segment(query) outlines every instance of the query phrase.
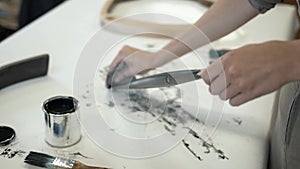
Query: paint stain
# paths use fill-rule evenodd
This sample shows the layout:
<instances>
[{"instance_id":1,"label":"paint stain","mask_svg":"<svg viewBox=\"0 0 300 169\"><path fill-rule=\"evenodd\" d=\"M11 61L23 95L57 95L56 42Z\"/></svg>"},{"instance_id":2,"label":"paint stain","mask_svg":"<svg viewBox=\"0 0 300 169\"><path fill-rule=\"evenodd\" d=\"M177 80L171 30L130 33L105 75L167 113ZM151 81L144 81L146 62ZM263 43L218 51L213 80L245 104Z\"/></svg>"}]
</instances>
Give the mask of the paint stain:
<instances>
[{"instance_id":1,"label":"paint stain","mask_svg":"<svg viewBox=\"0 0 300 169\"><path fill-rule=\"evenodd\" d=\"M233 122L234 122L239 125L243 124L242 123L242 120L239 118L233 118Z\"/></svg>"},{"instance_id":2,"label":"paint stain","mask_svg":"<svg viewBox=\"0 0 300 169\"><path fill-rule=\"evenodd\" d=\"M202 144L203 145L201 146L206 148L206 151L204 151L205 154L209 154L211 151L210 150L210 146L207 142L203 142Z\"/></svg>"},{"instance_id":3,"label":"paint stain","mask_svg":"<svg viewBox=\"0 0 300 169\"><path fill-rule=\"evenodd\" d=\"M86 156L79 152L75 152L75 153L70 154L74 156L79 156L83 158L89 159L93 159L93 158Z\"/></svg>"},{"instance_id":4,"label":"paint stain","mask_svg":"<svg viewBox=\"0 0 300 169\"><path fill-rule=\"evenodd\" d=\"M175 136L176 134L175 130L174 129L170 129L167 125L164 125L165 130L169 132L170 134Z\"/></svg>"},{"instance_id":5,"label":"paint stain","mask_svg":"<svg viewBox=\"0 0 300 169\"><path fill-rule=\"evenodd\" d=\"M109 101L108 106L110 107L114 107L116 105L111 101Z\"/></svg>"},{"instance_id":6,"label":"paint stain","mask_svg":"<svg viewBox=\"0 0 300 169\"><path fill-rule=\"evenodd\" d=\"M5 157L3 158L11 159L15 157L17 155L22 157L22 156L26 154L26 152L22 150L12 150L11 148L7 148L5 149L1 152L0 157Z\"/></svg>"},{"instance_id":7,"label":"paint stain","mask_svg":"<svg viewBox=\"0 0 300 169\"><path fill-rule=\"evenodd\" d=\"M207 151L203 152L207 154L211 152L211 148L216 154L217 152L217 154L220 159L229 160L229 159L222 150L219 149L214 146L214 144L210 143L209 143L199 136L197 132L192 129L189 129L189 134L190 134L195 138L203 142L202 146L206 148L206 150Z\"/></svg>"},{"instance_id":8,"label":"paint stain","mask_svg":"<svg viewBox=\"0 0 300 169\"><path fill-rule=\"evenodd\" d=\"M203 161L203 159L199 156L191 149L189 144L183 139L182 141L184 145L190 152L190 153L200 161Z\"/></svg>"},{"instance_id":9,"label":"paint stain","mask_svg":"<svg viewBox=\"0 0 300 169\"><path fill-rule=\"evenodd\" d=\"M166 117L162 117L162 120L169 125L173 127L176 127L178 125L174 122L169 121Z\"/></svg>"},{"instance_id":10,"label":"paint stain","mask_svg":"<svg viewBox=\"0 0 300 169\"><path fill-rule=\"evenodd\" d=\"M129 90L127 99L123 100L118 100L120 106L130 111L127 113L138 113L141 117L141 113L148 113L153 117L157 117L157 122L161 123L164 130L168 132L175 137L176 133L176 129L182 128L188 130L188 135L193 136L189 138L201 142L200 147L201 146L205 149L203 153L206 154L215 153L219 159L226 160L230 160L223 151L215 147L213 143L208 142L204 139L194 130L186 126L189 124L204 125L204 123L187 111L182 108L180 100L182 95L178 87L171 87L169 88L160 88L159 90L164 93L167 98L164 102L155 98L150 98L146 90ZM199 161L203 161L203 159L193 148L187 141L186 139L183 139L182 142L185 148ZM174 89L175 95L170 95L167 90ZM111 108L115 107L115 104L109 102L108 105ZM99 76L105 80L106 74ZM127 103L130 102L130 104Z\"/></svg>"}]
</instances>

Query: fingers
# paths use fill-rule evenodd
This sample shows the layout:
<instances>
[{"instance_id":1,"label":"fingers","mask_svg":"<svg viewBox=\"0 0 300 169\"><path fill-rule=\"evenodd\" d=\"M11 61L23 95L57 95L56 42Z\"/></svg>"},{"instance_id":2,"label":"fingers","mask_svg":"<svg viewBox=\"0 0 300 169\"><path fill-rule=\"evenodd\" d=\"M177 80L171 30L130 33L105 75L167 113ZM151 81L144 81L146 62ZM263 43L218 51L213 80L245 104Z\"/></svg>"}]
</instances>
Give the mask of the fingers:
<instances>
[{"instance_id":1,"label":"fingers","mask_svg":"<svg viewBox=\"0 0 300 169\"><path fill-rule=\"evenodd\" d=\"M119 52L112 62L109 67L109 72L110 72L115 69L118 64L127 56L125 54L122 50L120 51Z\"/></svg>"},{"instance_id":2,"label":"fingers","mask_svg":"<svg viewBox=\"0 0 300 169\"><path fill-rule=\"evenodd\" d=\"M253 92L243 92L245 93L241 93L230 99L229 103L233 106L238 106L244 103L257 97Z\"/></svg>"},{"instance_id":3,"label":"fingers","mask_svg":"<svg viewBox=\"0 0 300 169\"><path fill-rule=\"evenodd\" d=\"M238 106L247 101L248 99L249 101L247 94L243 93L242 93L240 94L239 94L233 98L231 99L230 99L229 103L233 106Z\"/></svg>"},{"instance_id":4,"label":"fingers","mask_svg":"<svg viewBox=\"0 0 300 169\"><path fill-rule=\"evenodd\" d=\"M242 92L239 90L237 90L237 89L234 85L230 84L227 88L222 91L219 96L222 100L227 100L236 96Z\"/></svg>"},{"instance_id":5,"label":"fingers","mask_svg":"<svg viewBox=\"0 0 300 169\"><path fill-rule=\"evenodd\" d=\"M123 70L126 69L127 65L126 67L127 64L123 62L120 62L120 64L118 64L115 68L108 72L106 79L106 87L109 88L110 88L118 83L119 83L120 79L121 80L123 79L117 76L121 76L118 74L122 74L120 73L125 71ZM117 78L118 81L116 81L116 76Z\"/></svg>"},{"instance_id":6,"label":"fingers","mask_svg":"<svg viewBox=\"0 0 300 169\"><path fill-rule=\"evenodd\" d=\"M124 46L112 63L110 67L109 76L107 76L107 86L110 87L125 84L132 80L133 77L141 71L148 69L147 63L143 63L147 60L143 60L143 56L147 53L145 52L140 50L132 47L126 46Z\"/></svg>"},{"instance_id":7,"label":"fingers","mask_svg":"<svg viewBox=\"0 0 300 169\"><path fill-rule=\"evenodd\" d=\"M128 79L133 77L135 74L130 68L127 64L126 62L121 62L116 68L116 70L113 77L113 83L118 84L123 83L121 84L126 83L129 81Z\"/></svg>"},{"instance_id":8,"label":"fingers","mask_svg":"<svg viewBox=\"0 0 300 169\"><path fill-rule=\"evenodd\" d=\"M244 92L243 85L238 81L236 81L237 73L238 72L232 70L232 66L226 64L231 63L230 58L233 55L227 54L224 55L224 56L213 63L206 69L201 71L199 74L201 76L205 83L209 85L209 90L212 95L219 95L220 99L225 100L230 100L230 104L234 106L237 106L251 99L251 98L249 93L242 93L243 90Z\"/></svg>"},{"instance_id":9,"label":"fingers","mask_svg":"<svg viewBox=\"0 0 300 169\"><path fill-rule=\"evenodd\" d=\"M207 69L203 70L200 74L205 83L209 85L209 90L212 95L217 95L223 100L229 100L229 103L233 106L238 106L242 104L255 98L260 96L262 92L258 92L259 88L252 83L258 78L255 76L253 76L253 72L251 68L246 77L244 74L249 62L248 62L240 66L240 54L234 51L226 54L208 67Z\"/></svg>"},{"instance_id":10,"label":"fingers","mask_svg":"<svg viewBox=\"0 0 300 169\"><path fill-rule=\"evenodd\" d=\"M109 67L109 72L113 71L118 65L119 63L123 61L123 59L132 53L138 50L139 49L134 48L130 46L125 45L118 53L117 55L114 59Z\"/></svg>"},{"instance_id":11,"label":"fingers","mask_svg":"<svg viewBox=\"0 0 300 169\"><path fill-rule=\"evenodd\" d=\"M125 60L125 59L133 53L139 50L137 49L126 45L122 48L114 59L109 67L109 69L106 80L106 86L107 88L111 88L113 84L117 84L127 78L127 77L129 73L127 73L128 71L128 66Z\"/></svg>"},{"instance_id":12,"label":"fingers","mask_svg":"<svg viewBox=\"0 0 300 169\"><path fill-rule=\"evenodd\" d=\"M213 80L218 76L219 76L220 73L223 72L223 65L221 59L219 59L213 63L206 69L202 70L199 74L202 78L206 84L210 85Z\"/></svg>"},{"instance_id":13,"label":"fingers","mask_svg":"<svg viewBox=\"0 0 300 169\"><path fill-rule=\"evenodd\" d=\"M209 83L211 83L209 89L210 92L214 95L218 95L227 88L228 84L228 83L226 79L225 72L221 72L212 82Z\"/></svg>"}]
</instances>

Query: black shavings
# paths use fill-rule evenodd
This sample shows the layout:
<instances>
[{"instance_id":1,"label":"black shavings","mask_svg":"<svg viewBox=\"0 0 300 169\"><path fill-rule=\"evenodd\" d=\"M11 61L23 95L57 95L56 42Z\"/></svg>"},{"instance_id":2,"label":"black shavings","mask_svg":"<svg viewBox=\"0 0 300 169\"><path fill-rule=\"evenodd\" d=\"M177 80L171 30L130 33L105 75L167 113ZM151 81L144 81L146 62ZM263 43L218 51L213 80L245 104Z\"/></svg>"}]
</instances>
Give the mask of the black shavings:
<instances>
[{"instance_id":1,"label":"black shavings","mask_svg":"<svg viewBox=\"0 0 300 169\"><path fill-rule=\"evenodd\" d=\"M84 155L80 152L76 152L69 155L78 156L79 156L83 158L90 159L94 159L92 158Z\"/></svg>"},{"instance_id":2,"label":"black shavings","mask_svg":"<svg viewBox=\"0 0 300 169\"><path fill-rule=\"evenodd\" d=\"M109 101L108 106L110 107L114 107L116 105L111 101Z\"/></svg>"},{"instance_id":3,"label":"black shavings","mask_svg":"<svg viewBox=\"0 0 300 169\"><path fill-rule=\"evenodd\" d=\"M233 118L233 122L234 122L239 125L243 124L242 123L242 120L239 118Z\"/></svg>"},{"instance_id":4,"label":"black shavings","mask_svg":"<svg viewBox=\"0 0 300 169\"><path fill-rule=\"evenodd\" d=\"M202 144L203 145L201 146L206 148L206 151L204 151L205 154L209 154L211 151L210 150L210 146L207 142L203 142Z\"/></svg>"},{"instance_id":5,"label":"black shavings","mask_svg":"<svg viewBox=\"0 0 300 169\"><path fill-rule=\"evenodd\" d=\"M130 107L133 112L143 111L138 107L136 106L131 106L133 107Z\"/></svg>"},{"instance_id":6,"label":"black shavings","mask_svg":"<svg viewBox=\"0 0 300 169\"><path fill-rule=\"evenodd\" d=\"M11 159L13 158L17 155L21 157L23 157L26 153L25 151L21 150L12 150L11 148L7 148L5 149L1 152L0 157L5 157L3 158Z\"/></svg>"},{"instance_id":7,"label":"black shavings","mask_svg":"<svg viewBox=\"0 0 300 169\"><path fill-rule=\"evenodd\" d=\"M147 113L153 117L157 117L157 122L162 123L166 131L173 135L176 135L176 130L179 126L184 126L191 122L201 122L188 112L182 108L181 104L178 100L179 100L181 96L179 90L180 89L175 88L176 95L172 98L168 98L168 100L164 101L159 100L159 98L149 98L149 95L146 90L130 90L127 99L119 100L121 106L126 108L129 110L128 113ZM167 91L163 89L159 89L166 95ZM123 98L122 96L117 98ZM124 102L127 103L128 104L124 104Z\"/></svg>"},{"instance_id":8,"label":"black shavings","mask_svg":"<svg viewBox=\"0 0 300 169\"><path fill-rule=\"evenodd\" d=\"M183 139L182 141L184 145L189 151L191 153L193 153L191 154L199 160L199 161L203 161L203 159L199 156L191 149L189 144Z\"/></svg>"},{"instance_id":9,"label":"black shavings","mask_svg":"<svg viewBox=\"0 0 300 169\"><path fill-rule=\"evenodd\" d=\"M90 91L93 86L90 84L88 84L84 87L86 88L84 93L80 96L82 99L86 101L86 103L84 105L87 107L91 107L93 105L90 100L91 100L92 96Z\"/></svg>"},{"instance_id":10,"label":"black shavings","mask_svg":"<svg viewBox=\"0 0 300 169\"><path fill-rule=\"evenodd\" d=\"M131 104L127 107L132 111L130 112L145 112L149 114L153 117L155 117L160 114L161 114L163 110L162 107L163 107L159 101L157 100L152 99L150 102L150 100L147 93L137 90L132 90L134 91L129 91L129 100ZM126 106L125 103L124 106ZM122 104L121 105L122 107Z\"/></svg>"},{"instance_id":11,"label":"black shavings","mask_svg":"<svg viewBox=\"0 0 300 169\"><path fill-rule=\"evenodd\" d=\"M170 134L175 136L176 134L174 129L170 129L167 125L164 125L165 128Z\"/></svg>"},{"instance_id":12,"label":"black shavings","mask_svg":"<svg viewBox=\"0 0 300 169\"><path fill-rule=\"evenodd\" d=\"M219 156L217 156L221 159L225 160L229 160L229 158L225 155L223 151L218 149L218 150L215 151L217 152Z\"/></svg>"},{"instance_id":13,"label":"black shavings","mask_svg":"<svg viewBox=\"0 0 300 169\"><path fill-rule=\"evenodd\" d=\"M80 96L84 99L87 99L89 97L85 95Z\"/></svg>"},{"instance_id":14,"label":"black shavings","mask_svg":"<svg viewBox=\"0 0 300 169\"><path fill-rule=\"evenodd\" d=\"M230 160L223 151L217 148L211 143L200 137L200 136L195 130L191 130L188 126L195 125L201 127L206 124L191 113L187 111L182 107L181 100L183 94L181 93L180 89L175 86L174 87L154 89L159 90L165 95L164 101L161 97L149 97L150 90L129 90L125 97L117 97L119 95L123 96L122 93L113 93L117 95L116 98L121 99L116 101L114 105L120 105L127 111L129 111L125 113L135 113L139 116L141 116L141 113L146 113L151 115L156 118L156 121L161 124L165 131L169 133L174 136L176 135L176 131L180 128L187 129L191 140L183 139L182 142L184 146L194 157L200 161L203 161L202 155L197 154L196 147L192 148L192 142L196 141L200 142L199 146L204 148L203 154L216 153L219 159ZM100 76L105 80L105 74ZM192 140L191 144L187 143Z\"/></svg>"},{"instance_id":15,"label":"black shavings","mask_svg":"<svg viewBox=\"0 0 300 169\"><path fill-rule=\"evenodd\" d=\"M151 98L151 100L148 96L149 94L144 90L130 90L129 93L129 100L131 104L132 105L127 107L133 112L141 111L150 114L154 117L160 116L161 119L169 125L173 126L177 126L177 121L182 124L186 124L188 120L189 121L194 121L199 122L199 120L191 115L190 113L184 110L181 106L180 102L176 101L176 100L180 99L180 96L175 95L175 98L168 99L166 102L162 101L155 98ZM165 94L165 90L160 90L163 91ZM180 89L175 89L178 90Z\"/></svg>"},{"instance_id":16,"label":"black shavings","mask_svg":"<svg viewBox=\"0 0 300 169\"><path fill-rule=\"evenodd\" d=\"M129 92L129 99L134 106L129 107L132 113L137 111L149 113L155 117L159 116L160 117L156 120L164 125L163 126L167 132L174 136L176 135L176 128L182 127L188 129L190 134L195 138L202 142L202 146L206 149L204 152L206 154L211 153L211 149L218 154L219 158L228 159L223 152L218 150L214 145L207 142L198 135L197 132L187 127L185 127L187 123L195 122L199 124L205 124L200 121L182 108L181 104L177 100L181 97L177 94L174 98L167 100L166 105L160 104L149 104L154 103L160 102L154 98L151 98L151 103L149 97L147 97L148 94L143 90L134 90ZM185 146L198 160L202 161L203 159L186 143ZM148 110L151 109L151 111Z\"/></svg>"},{"instance_id":17,"label":"black shavings","mask_svg":"<svg viewBox=\"0 0 300 169\"><path fill-rule=\"evenodd\" d=\"M162 116L162 120L169 125L173 127L176 127L178 125L174 122L169 121L166 117Z\"/></svg>"},{"instance_id":18,"label":"black shavings","mask_svg":"<svg viewBox=\"0 0 300 169\"><path fill-rule=\"evenodd\" d=\"M207 154L211 152L211 149L215 151L214 152L218 154L218 156L220 159L229 160L229 159L222 150L219 149L215 147L213 143L210 143L205 140L199 136L197 132L192 129L189 129L189 134L193 136L195 138L202 142L202 146L206 148L206 150L207 151L203 152Z\"/></svg>"},{"instance_id":19,"label":"black shavings","mask_svg":"<svg viewBox=\"0 0 300 169\"><path fill-rule=\"evenodd\" d=\"M139 107L139 111L148 111L151 107L152 106L149 98L147 94L145 93L138 92L134 91L129 91L129 101L132 103L137 103L134 105L137 105L132 107L134 108Z\"/></svg>"}]
</instances>

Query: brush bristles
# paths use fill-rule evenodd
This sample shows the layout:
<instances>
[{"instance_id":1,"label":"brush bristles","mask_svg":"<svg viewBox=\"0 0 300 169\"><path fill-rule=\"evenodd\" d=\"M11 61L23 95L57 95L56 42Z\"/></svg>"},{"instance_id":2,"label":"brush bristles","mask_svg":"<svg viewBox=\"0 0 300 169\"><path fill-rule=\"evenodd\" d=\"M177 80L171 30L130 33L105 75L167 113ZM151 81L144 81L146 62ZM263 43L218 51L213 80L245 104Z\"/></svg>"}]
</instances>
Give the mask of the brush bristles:
<instances>
[{"instance_id":1,"label":"brush bristles","mask_svg":"<svg viewBox=\"0 0 300 169\"><path fill-rule=\"evenodd\" d=\"M25 159L25 161L24 162L29 164L37 166L46 168L50 166L48 165L51 165L55 159L55 157L45 154L36 152L32 152L32 150Z\"/></svg>"}]
</instances>

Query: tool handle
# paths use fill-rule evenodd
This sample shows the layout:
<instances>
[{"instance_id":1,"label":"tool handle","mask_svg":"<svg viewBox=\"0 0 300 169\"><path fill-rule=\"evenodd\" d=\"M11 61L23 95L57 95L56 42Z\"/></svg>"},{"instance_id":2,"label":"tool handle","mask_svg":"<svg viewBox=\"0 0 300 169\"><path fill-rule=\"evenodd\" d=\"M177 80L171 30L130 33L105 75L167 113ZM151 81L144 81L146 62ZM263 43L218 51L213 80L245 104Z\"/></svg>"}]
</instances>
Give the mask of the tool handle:
<instances>
[{"instance_id":1,"label":"tool handle","mask_svg":"<svg viewBox=\"0 0 300 169\"><path fill-rule=\"evenodd\" d=\"M103 167L99 167L89 166L77 161L76 161L73 166L72 169L108 169L110 168Z\"/></svg>"},{"instance_id":2,"label":"tool handle","mask_svg":"<svg viewBox=\"0 0 300 169\"><path fill-rule=\"evenodd\" d=\"M209 57L212 59L217 59L229 52L232 51L227 49L222 49L218 50L210 49L209 53Z\"/></svg>"}]
</instances>

